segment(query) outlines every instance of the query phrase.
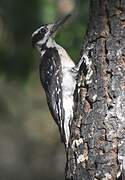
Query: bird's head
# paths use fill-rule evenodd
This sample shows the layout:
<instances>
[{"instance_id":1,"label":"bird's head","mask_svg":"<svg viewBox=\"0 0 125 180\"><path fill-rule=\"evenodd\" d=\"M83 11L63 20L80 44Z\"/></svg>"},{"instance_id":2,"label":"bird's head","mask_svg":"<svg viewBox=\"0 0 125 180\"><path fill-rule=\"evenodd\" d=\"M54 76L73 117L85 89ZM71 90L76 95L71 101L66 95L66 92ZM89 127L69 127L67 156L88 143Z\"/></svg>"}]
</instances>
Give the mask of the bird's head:
<instances>
[{"instance_id":1,"label":"bird's head","mask_svg":"<svg viewBox=\"0 0 125 180\"><path fill-rule=\"evenodd\" d=\"M66 21L70 16L69 13L68 15L59 20L52 24L49 24L42 26L38 29L32 34L32 43L33 47L37 47L41 49L45 49L47 46L46 47L48 40L49 42L49 40L54 38L56 33L59 29Z\"/></svg>"}]
</instances>

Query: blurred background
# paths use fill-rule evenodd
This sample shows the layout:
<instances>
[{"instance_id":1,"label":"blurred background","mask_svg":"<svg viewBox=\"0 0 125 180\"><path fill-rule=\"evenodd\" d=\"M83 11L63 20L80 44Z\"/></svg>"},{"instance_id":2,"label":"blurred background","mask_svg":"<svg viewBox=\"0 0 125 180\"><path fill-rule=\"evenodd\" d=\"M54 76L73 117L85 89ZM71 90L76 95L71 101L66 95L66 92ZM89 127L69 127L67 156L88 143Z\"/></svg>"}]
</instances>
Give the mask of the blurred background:
<instances>
[{"instance_id":1,"label":"blurred background","mask_svg":"<svg viewBox=\"0 0 125 180\"><path fill-rule=\"evenodd\" d=\"M72 58L77 62L87 26L88 18L89 4L89 0L19 0L0 0L0 180L64 180L65 156L64 148L60 141L60 138L57 127L52 118L48 110L43 89L42 88L39 79L38 68L40 61L39 55L36 50L33 49L31 45L31 33L44 23L49 23L66 14L72 12L72 16L68 23L62 28L56 38L57 42L67 49Z\"/></svg>"}]
</instances>

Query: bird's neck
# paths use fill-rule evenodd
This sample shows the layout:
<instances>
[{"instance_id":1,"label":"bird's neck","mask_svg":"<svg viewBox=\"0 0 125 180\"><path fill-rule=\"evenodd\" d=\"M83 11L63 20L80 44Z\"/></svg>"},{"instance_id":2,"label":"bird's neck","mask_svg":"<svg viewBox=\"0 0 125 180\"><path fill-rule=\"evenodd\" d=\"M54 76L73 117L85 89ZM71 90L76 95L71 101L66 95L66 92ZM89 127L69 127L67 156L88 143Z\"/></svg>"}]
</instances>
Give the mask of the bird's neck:
<instances>
[{"instance_id":1,"label":"bird's neck","mask_svg":"<svg viewBox=\"0 0 125 180\"><path fill-rule=\"evenodd\" d=\"M46 47L48 48L52 48L56 47L56 43L54 39L53 38L49 38L47 42L46 43Z\"/></svg>"},{"instance_id":2,"label":"bird's neck","mask_svg":"<svg viewBox=\"0 0 125 180\"><path fill-rule=\"evenodd\" d=\"M37 47L37 48L41 55L43 55L46 51L47 49L51 48L55 48L57 44L56 43L54 39L50 38L49 38L45 44L41 44L43 45Z\"/></svg>"},{"instance_id":3,"label":"bird's neck","mask_svg":"<svg viewBox=\"0 0 125 180\"><path fill-rule=\"evenodd\" d=\"M58 51L59 57L60 55L62 67L65 67L63 68L68 67L70 68L75 66L74 62L72 61L70 57L67 53L65 49L63 47L56 43L54 39L50 38L46 43L41 46L44 46L39 48L39 50L42 57L45 53L46 51L47 50L51 48L54 48Z\"/></svg>"}]
</instances>

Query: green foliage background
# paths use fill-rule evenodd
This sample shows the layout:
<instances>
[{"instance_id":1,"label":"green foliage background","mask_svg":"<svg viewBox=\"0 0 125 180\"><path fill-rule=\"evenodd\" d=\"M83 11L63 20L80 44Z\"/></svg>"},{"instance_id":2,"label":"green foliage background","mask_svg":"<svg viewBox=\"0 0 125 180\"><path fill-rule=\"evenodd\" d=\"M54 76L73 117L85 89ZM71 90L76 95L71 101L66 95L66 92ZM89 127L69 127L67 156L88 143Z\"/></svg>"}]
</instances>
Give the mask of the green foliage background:
<instances>
[{"instance_id":1,"label":"green foliage background","mask_svg":"<svg viewBox=\"0 0 125 180\"><path fill-rule=\"evenodd\" d=\"M37 180L41 179L48 180L64 179L65 154L63 146L60 142L59 134L57 128L50 115L46 103L44 91L41 87L38 74L39 56L36 50L32 49L31 42L31 34L42 24L52 22L59 17L64 15L58 7L59 0L1 0L0 3L0 179L3 180ZM79 57L80 49L82 45L84 34L85 34L88 20L88 13L89 1L85 0L77 0L75 1L71 0L71 3L75 3L74 9L72 12L72 18L60 31L56 38L57 42L67 49L67 50L76 63Z\"/></svg>"}]
</instances>

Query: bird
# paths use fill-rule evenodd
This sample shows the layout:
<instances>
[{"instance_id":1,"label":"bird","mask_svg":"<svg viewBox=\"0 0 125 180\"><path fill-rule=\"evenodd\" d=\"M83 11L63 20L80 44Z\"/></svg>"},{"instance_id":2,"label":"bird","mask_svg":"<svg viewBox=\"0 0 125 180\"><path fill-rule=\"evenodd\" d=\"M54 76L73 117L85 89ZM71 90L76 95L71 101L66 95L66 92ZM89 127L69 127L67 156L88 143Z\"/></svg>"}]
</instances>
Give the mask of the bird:
<instances>
[{"instance_id":1,"label":"bird","mask_svg":"<svg viewBox=\"0 0 125 180\"><path fill-rule=\"evenodd\" d=\"M45 92L48 106L52 116L58 126L60 132L61 138L64 143L64 144L67 149L69 145L70 133L70 127L73 119L74 99L74 92L76 85L76 80L77 72L75 63L73 61L67 52L63 47L56 43L55 38L56 35L59 30L71 15L69 14L59 19L53 23L43 25L39 28L33 32L31 39L32 39L32 46L36 48L40 54L40 59L41 61L39 67L39 74L41 83Z\"/></svg>"}]
</instances>

